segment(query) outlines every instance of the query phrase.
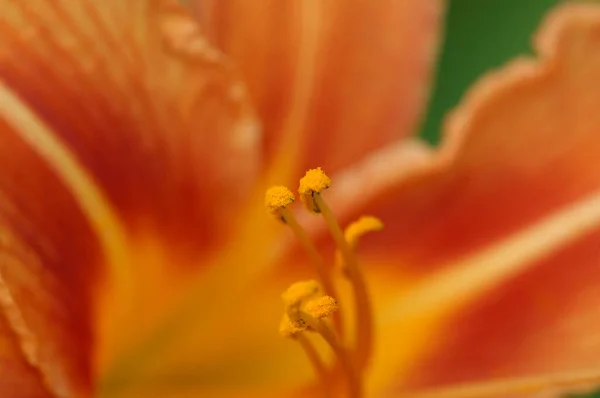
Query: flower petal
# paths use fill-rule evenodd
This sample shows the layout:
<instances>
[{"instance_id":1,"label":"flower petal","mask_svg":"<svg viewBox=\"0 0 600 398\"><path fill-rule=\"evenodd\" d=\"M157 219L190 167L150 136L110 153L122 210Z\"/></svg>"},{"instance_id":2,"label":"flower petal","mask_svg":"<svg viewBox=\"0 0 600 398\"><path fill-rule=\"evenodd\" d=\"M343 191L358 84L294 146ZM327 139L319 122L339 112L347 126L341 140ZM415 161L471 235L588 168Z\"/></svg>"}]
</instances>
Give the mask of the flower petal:
<instances>
[{"instance_id":1,"label":"flower petal","mask_svg":"<svg viewBox=\"0 0 600 398\"><path fill-rule=\"evenodd\" d=\"M14 9L6 14L13 17L4 21L2 77L60 137L103 188L122 216L133 222L150 222L175 238L194 236L195 244L208 245L214 232L223 229L233 208L252 185L254 174L257 170L255 121L244 99L244 88L231 72L218 52L210 48L199 34L195 25L185 13L169 1L149 0L130 5L117 1L103 2L101 6L89 0L73 6L65 0L56 4L44 2L25 5L15 2ZM216 222L221 228L208 228Z\"/></svg>"},{"instance_id":2,"label":"flower petal","mask_svg":"<svg viewBox=\"0 0 600 398\"><path fill-rule=\"evenodd\" d=\"M179 322L170 340L160 339L151 349L160 356L147 356L143 353L120 366L137 366L124 378L117 372L110 375L103 384L103 394L112 397L122 397L137 396L160 397L164 396L183 397L202 395L220 397L252 397L256 396L275 397L292 397L296 391L304 389L313 376L313 371L298 343L282 338L278 330L282 309L280 286L290 281L290 277L286 275L284 279L262 278L256 283L231 290L227 284L220 285L220 289L230 291L227 298L215 296L210 303L195 303L196 311L187 313ZM305 393L297 396L309 396Z\"/></svg>"},{"instance_id":3,"label":"flower petal","mask_svg":"<svg viewBox=\"0 0 600 398\"><path fill-rule=\"evenodd\" d=\"M436 334L431 344L436 347L425 355L402 384L417 388L496 380L509 380L522 377L553 375L556 381L562 376L597 369L599 365L600 339L594 331L598 328L600 312L596 304L600 298L600 288L596 282L598 278L598 245L600 241L600 230L592 234L548 258L537 262L526 272L496 287L484 296L455 315L443 328L443 335ZM583 377L578 384L562 383L567 391L589 382ZM506 396L507 392L489 396ZM548 387L554 387L551 379Z\"/></svg>"},{"instance_id":4,"label":"flower petal","mask_svg":"<svg viewBox=\"0 0 600 398\"><path fill-rule=\"evenodd\" d=\"M42 379L37 369L28 362L25 358L20 344L18 340L5 317L1 315L0 320L0 366L2 377L0 377L0 390L7 396L18 398L53 398L54 394L49 391L43 384Z\"/></svg>"},{"instance_id":5,"label":"flower petal","mask_svg":"<svg viewBox=\"0 0 600 398\"><path fill-rule=\"evenodd\" d=\"M518 60L482 79L448 120L444 145L438 159L387 190L360 209L376 215L386 223L386 230L361 249L384 257L393 254L396 264L417 275L477 251L508 236L595 192L600 186L600 176L593 168L600 145L600 137L597 133L600 119L595 117L594 108L600 101L600 95L587 84L594 79L600 56L596 42L596 6L573 5L553 14L536 40L540 61ZM578 12L580 6L590 14Z\"/></svg>"},{"instance_id":6,"label":"flower petal","mask_svg":"<svg viewBox=\"0 0 600 398\"><path fill-rule=\"evenodd\" d=\"M2 120L0 124L0 136L3 144L0 148L0 236L0 306L25 353L29 362L35 365L53 396L77 396L89 393L92 387L92 293L101 275L99 265L104 260L97 240L74 198L44 161ZM0 111L4 117L6 109L3 102Z\"/></svg>"},{"instance_id":7,"label":"flower petal","mask_svg":"<svg viewBox=\"0 0 600 398\"><path fill-rule=\"evenodd\" d=\"M309 1L285 3L269 1L249 2L243 0L231 1L197 1L190 2L196 7L208 35L241 69L264 124L266 153L269 159L281 154L300 156L299 164L293 164L293 177L310 167L321 166L332 173L384 144L413 134L425 102L441 19L442 0L425 1L415 0L364 2L353 1L349 3Z\"/></svg>"},{"instance_id":8,"label":"flower petal","mask_svg":"<svg viewBox=\"0 0 600 398\"><path fill-rule=\"evenodd\" d=\"M191 17L175 1L147 0L133 3L119 1L6 1L0 21L0 158L0 229L11 239L7 249L14 260L3 264L2 274L29 329L36 334L44 364L57 363L47 371L64 380L71 391L90 390L95 372L101 372L115 353L118 340L132 339L157 320L201 263L236 226L258 171L258 130L242 86L221 54L206 44Z\"/></svg>"},{"instance_id":9,"label":"flower petal","mask_svg":"<svg viewBox=\"0 0 600 398\"><path fill-rule=\"evenodd\" d=\"M422 174L406 181L366 208L386 222L386 230L360 248L368 262L394 266L384 271L403 279L396 289L396 320L388 314L382 353L375 373L396 363L396 382L401 388L531 374L596 366L600 345L589 335L596 313L592 303L600 291L594 287L600 226L600 176L594 168L600 148L600 119L596 110L600 104L600 94L591 83L600 79L600 8L594 4L567 4L551 14L535 40L539 61L519 60L481 80L447 121L446 140L438 161ZM420 345L417 353L390 339L403 332L412 347ZM384 281L375 289L393 291L394 283Z\"/></svg>"}]
</instances>

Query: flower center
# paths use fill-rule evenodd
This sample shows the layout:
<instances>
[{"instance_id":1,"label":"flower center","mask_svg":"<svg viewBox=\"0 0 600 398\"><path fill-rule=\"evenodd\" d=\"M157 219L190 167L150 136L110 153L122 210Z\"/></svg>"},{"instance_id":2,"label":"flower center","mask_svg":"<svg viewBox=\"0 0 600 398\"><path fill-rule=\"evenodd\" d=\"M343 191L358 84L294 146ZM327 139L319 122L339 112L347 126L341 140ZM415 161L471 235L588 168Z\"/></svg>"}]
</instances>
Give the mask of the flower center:
<instances>
[{"instance_id":1,"label":"flower center","mask_svg":"<svg viewBox=\"0 0 600 398\"><path fill-rule=\"evenodd\" d=\"M308 255L318 279L293 283L282 296L285 306L285 312L280 325L281 334L298 342L305 352L318 377L325 396L333 395L331 379L337 374L345 381L345 396L355 398L363 396L363 377L373 348L373 321L371 305L364 277L357 259L355 252L359 238L367 232L381 230L383 226L382 222L374 217L362 217L343 231L321 195L321 191L331 186L331 179L319 168L308 171L300 181L299 195L307 210L322 217L337 247L335 266L328 266L306 232L298 222L289 207L295 200L294 194L287 187L275 186L266 191L265 203L268 211L291 229ZM351 343L346 340L342 321L348 310L346 303L338 303L339 298L336 292L334 281L334 269L338 269L345 280L350 284L354 311L354 336ZM324 340L336 356L336 363L332 368L328 368L316 349L312 334Z\"/></svg>"}]
</instances>

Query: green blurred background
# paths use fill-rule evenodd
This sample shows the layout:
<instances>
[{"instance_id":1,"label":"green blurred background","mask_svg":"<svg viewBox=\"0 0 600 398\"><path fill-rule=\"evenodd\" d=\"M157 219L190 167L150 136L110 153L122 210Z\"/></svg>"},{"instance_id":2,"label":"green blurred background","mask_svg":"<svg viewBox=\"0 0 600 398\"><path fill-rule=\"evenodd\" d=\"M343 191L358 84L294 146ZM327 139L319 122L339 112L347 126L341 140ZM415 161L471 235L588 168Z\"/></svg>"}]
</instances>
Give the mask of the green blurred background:
<instances>
[{"instance_id":1,"label":"green blurred background","mask_svg":"<svg viewBox=\"0 0 600 398\"><path fill-rule=\"evenodd\" d=\"M531 42L532 35L547 12L562 0L452 0L448 10L445 31L445 41L442 47L436 77L435 85L425 120L421 128L421 136L432 143L438 143L444 115L457 104L462 96L472 83L485 72L498 67L517 55L532 53ZM595 393L567 395L566 398L600 398L600 388Z\"/></svg>"},{"instance_id":2,"label":"green blurred background","mask_svg":"<svg viewBox=\"0 0 600 398\"><path fill-rule=\"evenodd\" d=\"M438 143L441 124L445 114L456 105L467 88L480 76L487 71L502 65L508 60L519 54L531 53L531 38L542 18L552 7L561 2L560 0L452 0L447 11L445 41L442 47L436 78L435 88L424 124L420 135L432 143Z\"/></svg>"}]
</instances>

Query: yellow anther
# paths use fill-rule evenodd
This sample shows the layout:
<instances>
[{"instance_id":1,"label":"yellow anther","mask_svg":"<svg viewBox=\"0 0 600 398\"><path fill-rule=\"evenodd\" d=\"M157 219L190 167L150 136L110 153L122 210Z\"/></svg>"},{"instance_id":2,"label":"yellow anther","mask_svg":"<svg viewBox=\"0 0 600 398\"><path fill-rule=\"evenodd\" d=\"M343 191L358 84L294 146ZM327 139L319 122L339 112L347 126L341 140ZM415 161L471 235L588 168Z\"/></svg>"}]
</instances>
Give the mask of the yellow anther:
<instances>
[{"instance_id":1,"label":"yellow anther","mask_svg":"<svg viewBox=\"0 0 600 398\"><path fill-rule=\"evenodd\" d=\"M313 280L307 280L294 283L282 294L282 298L286 307L295 306L306 300L314 298L323 295L321 285L317 281Z\"/></svg>"},{"instance_id":2,"label":"yellow anther","mask_svg":"<svg viewBox=\"0 0 600 398\"><path fill-rule=\"evenodd\" d=\"M333 312L337 311L339 307L337 301L333 297L329 296L324 296L308 301L304 306L303 311L317 319L321 319L330 316Z\"/></svg>"},{"instance_id":3,"label":"yellow anther","mask_svg":"<svg viewBox=\"0 0 600 398\"><path fill-rule=\"evenodd\" d=\"M314 330L316 320L329 316L338 309L337 301L330 296L324 295L321 287L318 282L311 280L293 283L281 296L285 304L285 313L280 325L280 333L285 337L289 337L300 331L307 330Z\"/></svg>"},{"instance_id":4,"label":"yellow anther","mask_svg":"<svg viewBox=\"0 0 600 398\"><path fill-rule=\"evenodd\" d=\"M300 199L305 205L309 211L316 213L320 213L320 209L315 202L313 198L313 194L318 194L323 190L329 188L331 185L331 180L323 171L320 167L308 170L305 175L300 181L299 188Z\"/></svg>"},{"instance_id":5,"label":"yellow anther","mask_svg":"<svg viewBox=\"0 0 600 398\"><path fill-rule=\"evenodd\" d=\"M285 222L285 221L280 212L295 201L294 194L285 186L273 186L266 191L265 198L265 205L269 213Z\"/></svg>"},{"instance_id":6,"label":"yellow anther","mask_svg":"<svg viewBox=\"0 0 600 398\"><path fill-rule=\"evenodd\" d=\"M279 329L281 336L285 338L289 338L293 337L297 334L307 329L307 326L301 319L293 320L286 314L284 314L281 321Z\"/></svg>"},{"instance_id":7,"label":"yellow anther","mask_svg":"<svg viewBox=\"0 0 600 398\"><path fill-rule=\"evenodd\" d=\"M369 232L378 231L382 230L384 226L383 222L377 218L372 216L363 216L358 220L350 224L345 230L344 235L346 240L353 249L358 242L359 238Z\"/></svg>"}]
</instances>

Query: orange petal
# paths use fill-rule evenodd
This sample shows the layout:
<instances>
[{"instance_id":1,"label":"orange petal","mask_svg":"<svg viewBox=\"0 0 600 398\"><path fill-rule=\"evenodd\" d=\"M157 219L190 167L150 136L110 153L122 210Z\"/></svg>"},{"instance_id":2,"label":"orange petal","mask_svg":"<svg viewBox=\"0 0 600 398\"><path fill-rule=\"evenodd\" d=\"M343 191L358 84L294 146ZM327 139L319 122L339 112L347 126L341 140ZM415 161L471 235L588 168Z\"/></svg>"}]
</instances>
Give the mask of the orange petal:
<instances>
[{"instance_id":1,"label":"orange petal","mask_svg":"<svg viewBox=\"0 0 600 398\"><path fill-rule=\"evenodd\" d=\"M48 166L3 120L0 124L0 136L3 144L0 148L0 240L0 305L30 362L34 364L54 397L66 393L72 396L89 393L92 386L91 356L93 333L91 329L93 288L97 285L94 280L101 276L99 264L103 259L96 239L78 205L69 192ZM0 112L6 112L3 102Z\"/></svg>"},{"instance_id":2,"label":"orange petal","mask_svg":"<svg viewBox=\"0 0 600 398\"><path fill-rule=\"evenodd\" d=\"M550 215L554 212L595 192L600 186L600 175L593 169L600 146L600 120L593 109L600 103L600 94L588 84L595 79L600 58L595 39L596 29L596 6L573 5L553 14L536 39L539 61L520 59L482 79L470 92L463 103L448 119L445 143L437 160L390 188L361 209L384 220L387 229L361 249L383 257L392 254L399 264L410 265L408 271L419 274L439 265L473 253Z\"/></svg>"},{"instance_id":3,"label":"orange petal","mask_svg":"<svg viewBox=\"0 0 600 398\"><path fill-rule=\"evenodd\" d=\"M192 19L174 2L151 0L132 3L118 0L73 2L66 0L50 2L38 0L32 2L6 1L0 19L0 205L0 232L7 235L11 263L2 263L2 272L26 323L40 345L40 355L52 379L63 379L72 391L89 390L92 383L91 349L95 350L101 368L110 359L115 341L142 330L146 322L154 321L208 254L234 227L258 170L256 125L242 86L220 54L205 43ZM101 306L102 314L93 314L94 306Z\"/></svg>"},{"instance_id":4,"label":"orange petal","mask_svg":"<svg viewBox=\"0 0 600 398\"><path fill-rule=\"evenodd\" d=\"M194 240L194 245L209 245L232 217L231 211L251 186L257 167L255 122L244 98L244 88L227 67L218 51L211 49L199 34L193 21L180 9L169 1L149 0L130 5L116 0L97 4L91 1L80 2L75 6L65 0L61 2L14 3L1 23L3 53L1 77L59 137L103 188L121 216L131 223L152 224L174 239Z\"/></svg>"},{"instance_id":5,"label":"orange petal","mask_svg":"<svg viewBox=\"0 0 600 398\"><path fill-rule=\"evenodd\" d=\"M596 367L600 343L591 333L598 314L593 304L600 292L595 286L600 238L600 175L594 166L600 149L600 118L596 111L600 105L600 93L592 84L600 78L600 7L593 4L567 4L551 14L535 40L539 61L519 60L481 80L449 119L445 145L438 164L421 176L405 181L385 198L370 204L368 212L383 218L388 228L361 248L367 260L393 266L401 284L413 280L413 286L404 286L386 322L388 340L380 342L384 356L396 356L397 384L404 388L458 382ZM403 331L413 346L419 341L422 351L408 361L402 357L402 343L390 339ZM376 290L391 290L394 283L384 281ZM443 318L462 308L461 312L445 324ZM394 366L382 359L388 368ZM427 333L425 341L419 333Z\"/></svg>"},{"instance_id":6,"label":"orange petal","mask_svg":"<svg viewBox=\"0 0 600 398\"><path fill-rule=\"evenodd\" d=\"M370 2L330 3L307 1L282 4L271 1L250 2L244 1L200 1L192 1L209 36L241 69L264 124L266 154L271 159L285 150L285 156L299 156L299 164L285 163L293 166L292 177L311 167L319 165L332 172L349 164L375 148L413 133L424 105L441 21L442 1L407 0Z\"/></svg>"},{"instance_id":7,"label":"orange petal","mask_svg":"<svg viewBox=\"0 0 600 398\"><path fill-rule=\"evenodd\" d=\"M380 217L386 225L385 231L364 238L359 249L366 270L379 283L371 284L379 323L378 348L373 364L373 376L375 388L391 376L403 387L431 385L452 381L477 381L479 368L475 350L491 350L483 338L483 348L473 348L474 338L467 332L460 351L451 349L459 337L450 338L444 320L483 293L538 269L541 274L532 283L556 277L556 283L566 278L549 265L562 250L577 250L592 233L600 229L599 208L600 175L594 168L600 148L600 120L595 110L600 104L600 95L591 83L599 78L600 54L597 39L600 35L600 13L595 5L570 5L554 14L536 40L540 60L519 60L480 82L449 120L445 145L436 161L422 163L376 200L363 205L360 211ZM512 361L520 361L528 366L537 361L535 356L525 359L506 347L497 354L517 369ZM362 193L372 180L365 178L364 187L357 181L347 192L349 204L354 196L362 201ZM561 268L586 267L587 261L597 261L595 256L575 263L560 261ZM551 323L546 317L523 332L535 339L533 331ZM491 314L473 310L486 326L494 323ZM468 316L457 333L479 323ZM462 360L467 370L459 379L450 367L459 368ZM556 357L556 367L570 365L563 353ZM580 285L573 283L564 287L574 298ZM505 343L510 344L512 335L504 328ZM558 310L549 314L557 319L564 314ZM502 311L516 316L515 307ZM591 253L581 246L584 257ZM538 371L553 370L539 366ZM430 366L438 371L428 372ZM582 272L592 281L589 273Z\"/></svg>"},{"instance_id":8,"label":"orange petal","mask_svg":"<svg viewBox=\"0 0 600 398\"><path fill-rule=\"evenodd\" d=\"M0 315L0 371L2 376L0 378L0 390L4 396L15 398L51 398L55 397L54 393L49 390L45 385L38 369L30 362L25 357L22 346L19 341L4 315Z\"/></svg>"},{"instance_id":9,"label":"orange petal","mask_svg":"<svg viewBox=\"0 0 600 398\"><path fill-rule=\"evenodd\" d=\"M513 379L523 377L569 374L597 369L600 362L600 337L594 332L599 326L600 310L596 304L600 298L600 288L598 284L598 245L600 241L600 230L591 235L549 257L532 265L531 269L495 288L478 300L461 311L444 326L442 335L437 334L431 343L432 349L419 362L402 383L414 389L435 386L450 386L454 384ZM496 398L509 394L505 394L489 395Z\"/></svg>"}]
</instances>

